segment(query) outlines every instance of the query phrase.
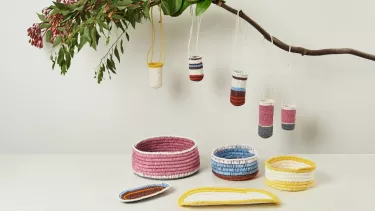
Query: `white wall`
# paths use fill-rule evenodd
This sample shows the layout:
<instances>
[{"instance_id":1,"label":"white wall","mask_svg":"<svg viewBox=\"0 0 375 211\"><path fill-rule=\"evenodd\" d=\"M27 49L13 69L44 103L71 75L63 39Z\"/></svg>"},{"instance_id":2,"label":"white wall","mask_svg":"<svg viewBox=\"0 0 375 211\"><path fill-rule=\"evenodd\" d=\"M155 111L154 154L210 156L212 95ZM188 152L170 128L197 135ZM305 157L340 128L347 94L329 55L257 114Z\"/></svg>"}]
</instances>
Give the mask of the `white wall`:
<instances>
[{"instance_id":1,"label":"white wall","mask_svg":"<svg viewBox=\"0 0 375 211\"><path fill-rule=\"evenodd\" d=\"M0 152L33 152L50 153L54 152L107 153L122 153L131 151L131 145L144 137L162 135L177 135L191 137L197 140L201 150L207 153L218 145L234 143L246 143L256 147L263 154L290 153L375 153L374 131L375 103L374 94L375 62L351 56L302 57L297 55L292 57L293 72L294 102L298 105L297 124L295 132L285 132L280 129L280 111L276 109L274 137L264 140L257 136L257 102L266 83L267 72L273 71L275 78L277 108L279 108L281 98L289 93L285 83L288 79L288 66L291 56L263 41L262 36L250 26L243 23L247 40L242 42L243 52L239 49L242 62L238 64L239 68L250 72L246 106L234 107L229 102L231 63L231 54L235 16L213 5L203 17L201 36L201 49L204 57L205 79L200 83L193 83L188 80L187 59L187 44L190 21L187 13L178 18L166 18L165 25L167 40L167 62L164 68L164 87L156 91L148 87L148 71L145 62L145 55L149 47L150 23L139 25L136 31L130 31L131 42L126 44L126 51L119 69L119 74L99 85L93 80L94 69L108 47L101 45L99 53L87 48L76 56L67 77L60 76L58 71L52 71L49 56L50 49L37 50L27 44L26 30L37 18L35 13L50 4L50 0L33 1L7 1L2 3L3 9L0 17L3 22L0 37L1 46L0 79ZM236 1L227 0L229 5L242 9L275 36L294 45L316 49L330 47L351 47L375 54L374 2L369 0L350 1L300 0L279 1L271 0Z\"/></svg>"}]
</instances>

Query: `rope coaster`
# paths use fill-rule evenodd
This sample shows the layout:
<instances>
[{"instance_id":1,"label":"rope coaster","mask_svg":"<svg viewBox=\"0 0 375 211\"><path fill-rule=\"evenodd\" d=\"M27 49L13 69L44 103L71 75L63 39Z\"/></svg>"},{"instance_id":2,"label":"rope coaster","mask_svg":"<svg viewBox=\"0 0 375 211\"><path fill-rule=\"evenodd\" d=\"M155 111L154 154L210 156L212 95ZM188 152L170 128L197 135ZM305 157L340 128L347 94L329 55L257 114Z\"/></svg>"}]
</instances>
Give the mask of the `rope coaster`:
<instances>
[{"instance_id":1,"label":"rope coaster","mask_svg":"<svg viewBox=\"0 0 375 211\"><path fill-rule=\"evenodd\" d=\"M133 172L142 177L154 179L177 179L189 176L197 172L200 167L200 158L198 148L194 141L186 138L176 137L153 137L140 142L137 145L133 146L132 162Z\"/></svg>"},{"instance_id":2,"label":"rope coaster","mask_svg":"<svg viewBox=\"0 0 375 211\"><path fill-rule=\"evenodd\" d=\"M119 201L127 203L134 202L153 197L154 196L158 195L166 191L170 188L170 185L165 183L160 183L162 184L152 184L139 187L127 190L124 191L119 194Z\"/></svg>"},{"instance_id":3,"label":"rope coaster","mask_svg":"<svg viewBox=\"0 0 375 211\"><path fill-rule=\"evenodd\" d=\"M232 205L239 205L262 204L279 204L280 202L278 198L274 195L266 191L257 189L251 189L229 188L208 187L199 188L190 190L185 193L180 197L179 202L179 206L193 206Z\"/></svg>"},{"instance_id":4,"label":"rope coaster","mask_svg":"<svg viewBox=\"0 0 375 211\"><path fill-rule=\"evenodd\" d=\"M308 189L314 185L314 174L316 167L315 163L306 159L294 156L278 156L270 159L266 161L265 165L265 169L266 183L271 187L281 190L294 192L295 191L302 191Z\"/></svg>"},{"instance_id":5,"label":"rope coaster","mask_svg":"<svg viewBox=\"0 0 375 211\"><path fill-rule=\"evenodd\" d=\"M249 180L255 178L258 172L258 155L257 151L249 146L243 145L232 145L218 148L213 151L211 158L211 166L213 174L222 179L234 181L238 181Z\"/></svg>"},{"instance_id":6,"label":"rope coaster","mask_svg":"<svg viewBox=\"0 0 375 211\"><path fill-rule=\"evenodd\" d=\"M191 81L201 81L204 77L203 68L202 57L200 56L193 56L189 58L189 76Z\"/></svg>"}]
</instances>

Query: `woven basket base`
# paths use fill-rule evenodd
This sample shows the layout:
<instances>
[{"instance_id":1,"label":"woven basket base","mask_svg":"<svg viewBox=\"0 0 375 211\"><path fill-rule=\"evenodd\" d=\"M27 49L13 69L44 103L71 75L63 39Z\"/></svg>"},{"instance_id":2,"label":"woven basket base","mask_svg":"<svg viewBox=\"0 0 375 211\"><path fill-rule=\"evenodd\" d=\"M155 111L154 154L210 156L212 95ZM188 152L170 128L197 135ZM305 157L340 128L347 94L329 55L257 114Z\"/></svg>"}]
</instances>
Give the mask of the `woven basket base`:
<instances>
[{"instance_id":1,"label":"woven basket base","mask_svg":"<svg viewBox=\"0 0 375 211\"><path fill-rule=\"evenodd\" d=\"M196 170L192 172L187 173L183 175L176 175L160 176L153 176L143 175L139 173L133 171L134 174L140 177L148 179L157 180L176 180L185 178L190 177L198 173L199 171L199 169Z\"/></svg>"},{"instance_id":2,"label":"woven basket base","mask_svg":"<svg viewBox=\"0 0 375 211\"><path fill-rule=\"evenodd\" d=\"M204 75L190 75L189 77L191 81L194 81L199 82L197 81L202 81L204 77Z\"/></svg>"},{"instance_id":3,"label":"woven basket base","mask_svg":"<svg viewBox=\"0 0 375 211\"><path fill-rule=\"evenodd\" d=\"M242 181L254 179L257 175L259 171L256 171L255 173L247 175L239 176L227 176L216 173L213 171L212 171L214 175L218 177L219 178L226 180L233 181Z\"/></svg>"},{"instance_id":4,"label":"woven basket base","mask_svg":"<svg viewBox=\"0 0 375 211\"><path fill-rule=\"evenodd\" d=\"M282 125L282 129L285 130L294 130L295 128L295 124L280 124Z\"/></svg>"},{"instance_id":5,"label":"woven basket base","mask_svg":"<svg viewBox=\"0 0 375 211\"><path fill-rule=\"evenodd\" d=\"M240 99L233 99L233 97L230 97L230 101L232 105L237 106L241 106L245 104L245 97L243 97L243 99L238 100Z\"/></svg>"}]
</instances>

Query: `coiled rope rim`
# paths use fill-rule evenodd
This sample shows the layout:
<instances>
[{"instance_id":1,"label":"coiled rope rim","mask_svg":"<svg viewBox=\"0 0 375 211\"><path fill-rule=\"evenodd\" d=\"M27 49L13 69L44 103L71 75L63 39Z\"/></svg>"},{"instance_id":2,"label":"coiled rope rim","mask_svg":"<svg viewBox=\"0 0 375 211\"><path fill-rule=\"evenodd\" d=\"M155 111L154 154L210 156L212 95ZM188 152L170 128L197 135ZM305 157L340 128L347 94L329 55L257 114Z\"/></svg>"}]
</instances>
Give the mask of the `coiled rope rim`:
<instances>
[{"instance_id":1,"label":"coiled rope rim","mask_svg":"<svg viewBox=\"0 0 375 211\"><path fill-rule=\"evenodd\" d=\"M316 165L313 161L303 158L296 156L276 156L267 160L265 163L266 168L276 171L286 172L303 173L312 172L316 169ZM303 163L309 165L309 167L297 168L282 168L274 167L272 164L280 161L294 161Z\"/></svg>"},{"instance_id":2,"label":"coiled rope rim","mask_svg":"<svg viewBox=\"0 0 375 211\"><path fill-rule=\"evenodd\" d=\"M136 144L133 145L133 150L141 154L148 155L176 155L185 153L190 152L196 149L197 147L197 145L195 141L191 139L183 137L175 136L157 136L153 137L150 137L141 141ZM153 139L164 139L162 138L166 138L171 139L169 138L181 139L185 141L193 142L194 145L190 148L185 150L172 152L166 152L162 151L158 152L148 152L137 149L137 145L147 141L149 141Z\"/></svg>"}]
</instances>

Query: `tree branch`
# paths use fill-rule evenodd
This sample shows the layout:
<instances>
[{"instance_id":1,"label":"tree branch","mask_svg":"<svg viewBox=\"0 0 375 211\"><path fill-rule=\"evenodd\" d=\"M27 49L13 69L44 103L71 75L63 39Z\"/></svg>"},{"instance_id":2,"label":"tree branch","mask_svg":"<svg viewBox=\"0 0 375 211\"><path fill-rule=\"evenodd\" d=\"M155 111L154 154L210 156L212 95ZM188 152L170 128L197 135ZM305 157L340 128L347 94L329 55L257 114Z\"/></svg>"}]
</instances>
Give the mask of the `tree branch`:
<instances>
[{"instance_id":1,"label":"tree branch","mask_svg":"<svg viewBox=\"0 0 375 211\"><path fill-rule=\"evenodd\" d=\"M338 48L326 49L312 50L301 47L291 46L291 52L303 55L312 56L319 56L337 54L349 54L360 57L370 60L375 61L375 55L359 51L354 49L348 48ZM259 32L264 36L264 38L271 42L271 35L263 28L256 22L244 13L240 9L239 16L246 21L251 25ZM227 5L220 0L213 0L213 3L222 8L236 15L237 15L237 10ZM273 40L273 44L285 51L289 52L289 45L283 42L277 38L272 36Z\"/></svg>"}]
</instances>

